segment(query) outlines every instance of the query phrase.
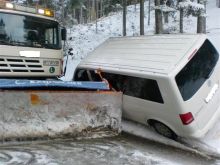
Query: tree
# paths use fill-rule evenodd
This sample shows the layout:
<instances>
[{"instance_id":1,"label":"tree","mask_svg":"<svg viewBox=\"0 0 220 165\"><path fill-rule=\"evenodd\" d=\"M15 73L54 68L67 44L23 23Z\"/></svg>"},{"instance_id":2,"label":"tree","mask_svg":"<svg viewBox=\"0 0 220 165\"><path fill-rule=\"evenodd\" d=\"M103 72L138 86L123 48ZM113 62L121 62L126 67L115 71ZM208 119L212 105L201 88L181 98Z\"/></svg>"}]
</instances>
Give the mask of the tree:
<instances>
[{"instance_id":1,"label":"tree","mask_svg":"<svg viewBox=\"0 0 220 165\"><path fill-rule=\"evenodd\" d=\"M216 5L219 9L220 7L220 0L216 0Z\"/></svg>"},{"instance_id":2,"label":"tree","mask_svg":"<svg viewBox=\"0 0 220 165\"><path fill-rule=\"evenodd\" d=\"M205 16L203 12L204 12L204 6L203 4L199 4L196 2L189 0L180 0L178 7L180 11L180 32L183 33L183 17L185 16L189 16L191 15L195 17L202 16L204 17ZM201 18L199 18L199 25L201 21ZM202 25L204 21L202 19Z\"/></svg>"},{"instance_id":3,"label":"tree","mask_svg":"<svg viewBox=\"0 0 220 165\"><path fill-rule=\"evenodd\" d=\"M140 35L144 35L144 0L140 0Z\"/></svg>"},{"instance_id":4,"label":"tree","mask_svg":"<svg viewBox=\"0 0 220 165\"><path fill-rule=\"evenodd\" d=\"M151 0L147 0L149 1L148 4L148 27L150 24L150 16L151 18L150 10Z\"/></svg>"},{"instance_id":5,"label":"tree","mask_svg":"<svg viewBox=\"0 0 220 165\"><path fill-rule=\"evenodd\" d=\"M160 0L155 0L155 33L158 34L164 33L163 32L163 27L162 16L162 12L158 7L161 5Z\"/></svg>"},{"instance_id":6,"label":"tree","mask_svg":"<svg viewBox=\"0 0 220 165\"><path fill-rule=\"evenodd\" d=\"M206 11L205 6L203 10L202 8L199 12L199 14L197 18L197 33L206 33L206 17L205 13L206 15ZM203 5L206 6L206 1L204 0L198 0L198 3Z\"/></svg>"},{"instance_id":7,"label":"tree","mask_svg":"<svg viewBox=\"0 0 220 165\"><path fill-rule=\"evenodd\" d=\"M183 24L184 12L183 8L180 7L180 22L179 20L180 24L179 22L180 33L183 33ZM181 2L182 2L182 0L178 1Z\"/></svg>"},{"instance_id":8,"label":"tree","mask_svg":"<svg viewBox=\"0 0 220 165\"><path fill-rule=\"evenodd\" d=\"M126 19L127 5L127 0L123 0L123 36L126 36Z\"/></svg>"}]
</instances>

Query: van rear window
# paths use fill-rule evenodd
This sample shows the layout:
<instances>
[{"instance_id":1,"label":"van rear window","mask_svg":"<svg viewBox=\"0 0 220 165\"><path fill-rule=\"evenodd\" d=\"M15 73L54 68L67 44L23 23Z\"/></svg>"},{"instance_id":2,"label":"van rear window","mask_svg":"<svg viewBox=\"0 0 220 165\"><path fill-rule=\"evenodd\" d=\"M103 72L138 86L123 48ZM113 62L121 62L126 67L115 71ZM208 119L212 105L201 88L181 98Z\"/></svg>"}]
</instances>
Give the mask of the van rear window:
<instances>
[{"instance_id":1,"label":"van rear window","mask_svg":"<svg viewBox=\"0 0 220 165\"><path fill-rule=\"evenodd\" d=\"M179 73L175 77L177 85L184 101L186 101L190 99L199 89L203 84L211 75L217 62L219 58L219 54L218 53L214 47L210 42L211 41L206 40L204 43L194 56Z\"/></svg>"}]
</instances>

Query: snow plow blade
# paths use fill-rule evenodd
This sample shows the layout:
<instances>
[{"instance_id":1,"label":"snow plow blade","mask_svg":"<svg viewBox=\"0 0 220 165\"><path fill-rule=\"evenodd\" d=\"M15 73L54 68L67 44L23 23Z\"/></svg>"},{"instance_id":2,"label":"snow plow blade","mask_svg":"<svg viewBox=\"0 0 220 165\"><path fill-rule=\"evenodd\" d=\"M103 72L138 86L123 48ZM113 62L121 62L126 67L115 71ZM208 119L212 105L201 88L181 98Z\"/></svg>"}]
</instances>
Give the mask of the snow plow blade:
<instances>
[{"instance_id":1,"label":"snow plow blade","mask_svg":"<svg viewBox=\"0 0 220 165\"><path fill-rule=\"evenodd\" d=\"M67 85L67 90L63 84L61 89L50 81L46 81L24 80L19 81L15 80L4 80L10 82L10 87L6 87L6 83L2 80L2 87L0 79L0 138L2 141L7 140L19 139L46 138L74 137L103 136L112 136L120 132L121 116L122 94L118 92L102 91L101 92L98 86L92 87L94 83L87 83L87 88L80 82L73 84L77 86L71 88ZM47 87L44 86L41 90L42 85L37 87L27 85L19 86L13 85L13 81L16 84L26 81L32 84L47 83ZM83 89L87 91L78 91L74 89ZM104 85L100 83L102 90L104 89ZM89 91L87 89L98 90L100 91ZM54 84L49 86L48 84Z\"/></svg>"}]
</instances>

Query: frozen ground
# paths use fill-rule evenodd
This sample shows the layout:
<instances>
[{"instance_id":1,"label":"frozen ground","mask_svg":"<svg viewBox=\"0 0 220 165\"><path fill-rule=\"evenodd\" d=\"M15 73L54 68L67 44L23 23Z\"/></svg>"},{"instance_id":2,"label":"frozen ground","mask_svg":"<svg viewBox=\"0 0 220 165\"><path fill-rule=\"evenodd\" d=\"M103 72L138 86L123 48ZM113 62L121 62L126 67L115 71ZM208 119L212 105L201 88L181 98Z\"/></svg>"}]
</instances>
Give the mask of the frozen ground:
<instances>
[{"instance_id":1,"label":"frozen ground","mask_svg":"<svg viewBox=\"0 0 220 165\"><path fill-rule=\"evenodd\" d=\"M28 144L12 145L4 145L0 147L0 165L69 165L115 165L180 165L184 164L197 165L216 165L219 163L215 160L211 160L201 157L190 152L187 152L167 146L168 147L164 147L163 145L149 141L145 139L140 138L131 136L126 134L124 134L121 136L113 138L82 140L63 140L59 141L37 142L32 142Z\"/></svg>"}]
</instances>

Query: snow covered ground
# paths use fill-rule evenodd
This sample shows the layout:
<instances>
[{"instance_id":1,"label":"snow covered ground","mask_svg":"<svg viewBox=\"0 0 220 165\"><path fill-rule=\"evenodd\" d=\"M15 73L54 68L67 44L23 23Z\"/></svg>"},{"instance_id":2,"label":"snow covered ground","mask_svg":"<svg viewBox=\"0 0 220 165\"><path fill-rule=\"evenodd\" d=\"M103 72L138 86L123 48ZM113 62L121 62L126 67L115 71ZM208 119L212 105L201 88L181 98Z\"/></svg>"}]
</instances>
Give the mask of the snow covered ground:
<instances>
[{"instance_id":1,"label":"snow covered ground","mask_svg":"<svg viewBox=\"0 0 220 165\"><path fill-rule=\"evenodd\" d=\"M69 165L187 165L185 164L194 165L217 165L217 161L204 158L190 152L185 152L181 150L175 149L171 147L165 147L160 144L151 142L141 138L135 137L125 134L117 137L100 139L64 140L49 141L24 143L17 144L7 144L0 146L0 165Z\"/></svg>"}]
</instances>

